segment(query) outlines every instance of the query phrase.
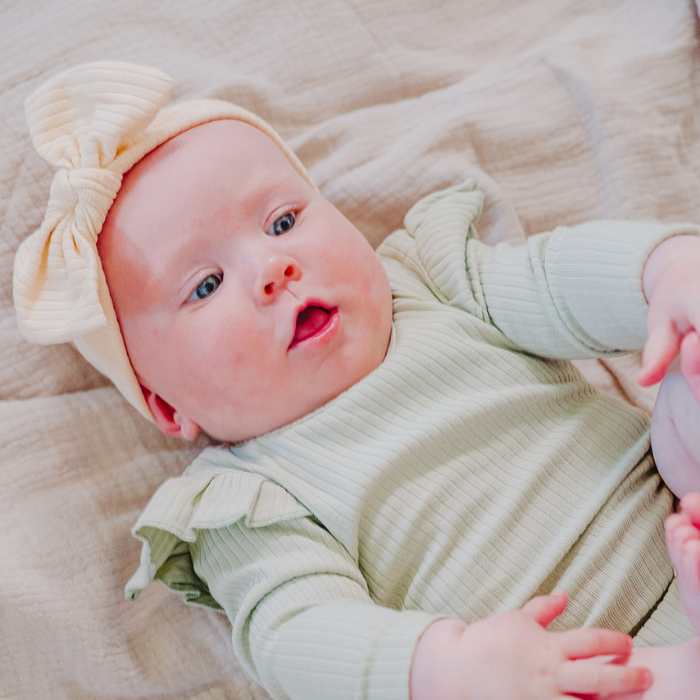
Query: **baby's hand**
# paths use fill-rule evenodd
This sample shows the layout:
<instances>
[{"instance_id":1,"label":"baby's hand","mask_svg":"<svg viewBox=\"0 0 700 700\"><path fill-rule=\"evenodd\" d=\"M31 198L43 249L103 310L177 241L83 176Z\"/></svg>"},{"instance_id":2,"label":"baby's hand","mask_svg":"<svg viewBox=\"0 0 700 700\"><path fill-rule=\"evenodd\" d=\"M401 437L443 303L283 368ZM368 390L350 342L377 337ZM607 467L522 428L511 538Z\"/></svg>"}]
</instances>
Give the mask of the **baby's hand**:
<instances>
[{"instance_id":1,"label":"baby's hand","mask_svg":"<svg viewBox=\"0 0 700 700\"><path fill-rule=\"evenodd\" d=\"M582 695L592 698L608 694L641 692L651 687L652 679L649 670L600 662L599 656L614 656L626 660L632 649L631 639L627 635L603 629L576 629L564 632L550 632L543 629L563 611L566 605L566 594L560 593L533 599L520 610L500 614L468 626L454 620L437 620L425 631L416 648L411 671L411 700L545 700L561 700Z\"/></svg>"},{"instance_id":2,"label":"baby's hand","mask_svg":"<svg viewBox=\"0 0 700 700\"><path fill-rule=\"evenodd\" d=\"M681 370L696 400L700 400L700 236L676 236L665 241L655 249L647 261L643 276L643 288L649 304L648 325L648 338L644 348L642 367L638 380L642 386L650 386L663 378L675 357L680 353Z\"/></svg>"}]
</instances>

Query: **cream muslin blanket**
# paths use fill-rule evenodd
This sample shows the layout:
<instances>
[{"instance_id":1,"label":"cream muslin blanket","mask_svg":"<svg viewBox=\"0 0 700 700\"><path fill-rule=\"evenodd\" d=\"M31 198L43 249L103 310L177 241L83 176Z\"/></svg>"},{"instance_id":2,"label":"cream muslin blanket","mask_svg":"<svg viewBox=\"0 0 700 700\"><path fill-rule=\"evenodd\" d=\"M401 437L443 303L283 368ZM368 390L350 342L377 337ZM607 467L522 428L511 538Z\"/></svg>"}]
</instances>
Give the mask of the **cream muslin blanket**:
<instances>
[{"instance_id":1,"label":"cream muslin blanket","mask_svg":"<svg viewBox=\"0 0 700 700\"><path fill-rule=\"evenodd\" d=\"M244 675L231 653L229 623L222 615L185 605L159 585L147 589L136 604L124 601L124 585L138 563L140 545L129 533L140 510L163 479L180 472L207 441L190 444L161 437L69 346L28 345L17 330L12 302L12 261L19 243L41 223L52 173L31 147L22 106L24 98L48 77L82 62L121 59L158 67L177 80L174 99L212 97L235 101L266 119L294 148L320 188L375 244L401 225L404 213L422 195L475 175L487 199L478 230L486 242L521 241L529 234L594 218L629 218L700 222L700 61L697 8L690 0L582 2L575 0L208 0L204 2L123 0L116 2L85 0L0 2L0 533L0 699L9 700L160 699L263 700L269 696ZM582 368L602 390L650 410L655 392L636 387L637 355L608 362L582 362Z\"/></svg>"}]
</instances>

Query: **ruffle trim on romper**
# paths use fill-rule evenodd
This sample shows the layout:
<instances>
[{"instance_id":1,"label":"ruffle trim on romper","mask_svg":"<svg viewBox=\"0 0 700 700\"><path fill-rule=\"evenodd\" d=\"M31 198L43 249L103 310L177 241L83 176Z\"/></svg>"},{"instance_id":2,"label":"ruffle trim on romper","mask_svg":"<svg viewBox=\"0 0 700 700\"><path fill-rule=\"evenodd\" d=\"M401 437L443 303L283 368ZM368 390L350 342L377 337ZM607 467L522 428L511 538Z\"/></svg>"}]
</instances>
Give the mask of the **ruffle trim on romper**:
<instances>
[{"instance_id":1,"label":"ruffle trim on romper","mask_svg":"<svg viewBox=\"0 0 700 700\"><path fill-rule=\"evenodd\" d=\"M310 512L282 487L259 475L223 467L213 466L200 456L182 476L165 481L155 493L132 529L133 535L143 543L140 566L125 587L126 598L135 600L146 586L154 580L162 581L167 587L184 595L186 601L221 610L220 606L211 595L206 584L195 572L189 545L195 542L199 530L224 528L242 520L247 528L262 527L282 521L309 516Z\"/></svg>"}]
</instances>

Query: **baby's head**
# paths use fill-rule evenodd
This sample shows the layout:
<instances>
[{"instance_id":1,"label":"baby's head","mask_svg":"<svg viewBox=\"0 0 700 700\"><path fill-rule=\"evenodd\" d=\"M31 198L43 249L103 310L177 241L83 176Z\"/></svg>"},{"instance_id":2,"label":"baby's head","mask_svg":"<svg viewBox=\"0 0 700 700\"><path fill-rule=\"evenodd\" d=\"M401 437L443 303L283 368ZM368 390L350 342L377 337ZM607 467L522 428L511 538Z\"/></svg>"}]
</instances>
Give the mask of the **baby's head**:
<instances>
[{"instance_id":1,"label":"baby's head","mask_svg":"<svg viewBox=\"0 0 700 700\"><path fill-rule=\"evenodd\" d=\"M166 434L193 439L201 428L215 438L228 441L241 441L281 427L319 408L375 369L385 356L391 329L391 292L381 263L362 234L312 186L304 168L265 123L226 115L185 128L147 151L126 170L112 205L106 204L104 225L89 240L106 283L99 297L109 326L112 306L118 322L111 339L89 344L93 354L110 354L123 337L128 366L112 373L81 348L81 335L70 338L91 362L113 379L124 395ZM15 282L16 302L21 325L37 325L38 314L27 313L27 286L20 283L27 256L18 254ZM130 382L141 388L130 392L119 373L131 372Z\"/></svg>"},{"instance_id":2,"label":"baby's head","mask_svg":"<svg viewBox=\"0 0 700 700\"><path fill-rule=\"evenodd\" d=\"M271 431L322 406L375 368L384 358L389 338L391 318L390 290L380 262L361 233L297 172L277 145L258 129L237 120L219 120L190 129L149 154L128 172L98 240L98 249L128 352L154 419L164 433L194 438L200 426L215 438L236 441Z\"/></svg>"}]
</instances>

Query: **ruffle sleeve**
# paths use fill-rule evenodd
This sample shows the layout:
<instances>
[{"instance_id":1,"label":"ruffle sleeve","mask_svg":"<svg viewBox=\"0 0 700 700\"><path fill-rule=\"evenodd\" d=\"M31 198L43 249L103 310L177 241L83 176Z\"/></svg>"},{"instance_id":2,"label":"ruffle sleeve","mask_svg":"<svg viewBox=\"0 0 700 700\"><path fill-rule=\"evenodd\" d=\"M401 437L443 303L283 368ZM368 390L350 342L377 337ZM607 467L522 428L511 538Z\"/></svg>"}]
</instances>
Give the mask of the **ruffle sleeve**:
<instances>
[{"instance_id":1,"label":"ruffle sleeve","mask_svg":"<svg viewBox=\"0 0 700 700\"><path fill-rule=\"evenodd\" d=\"M206 450L180 477L169 479L163 483L151 498L132 530L133 535L143 543L139 567L125 587L125 597L134 601L146 586L154 580L162 581L167 587L184 595L186 601L221 610L220 606L212 596L206 584L195 572L190 551L190 544L196 542L198 531L225 528L241 520L247 528L257 528L292 519L309 516L310 512L282 487L259 475L220 465L221 459L211 459Z\"/></svg>"}]
</instances>

